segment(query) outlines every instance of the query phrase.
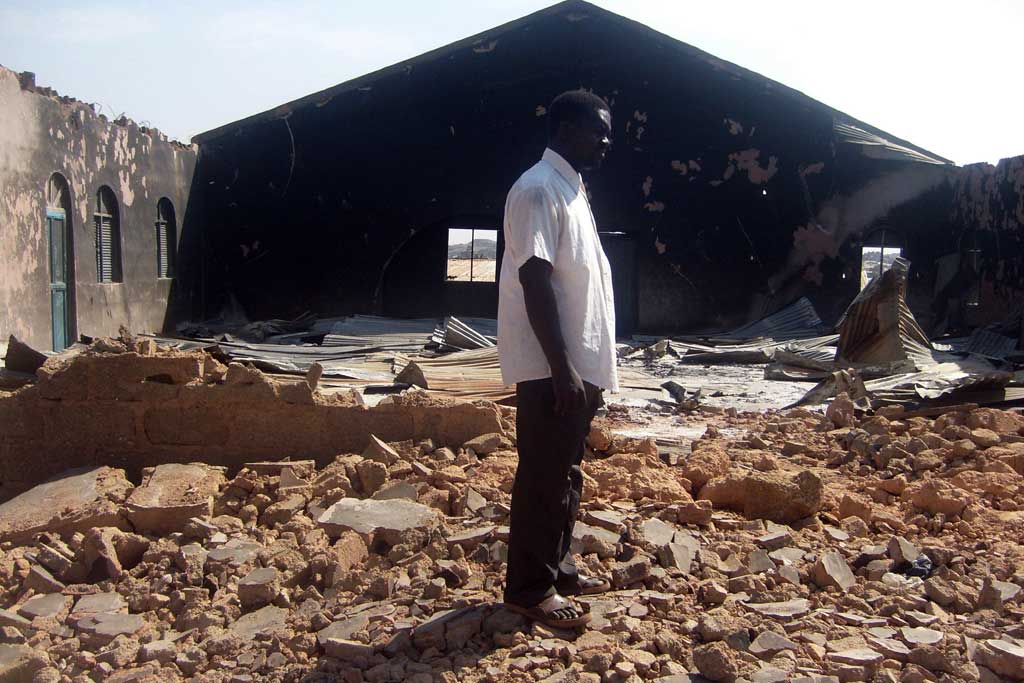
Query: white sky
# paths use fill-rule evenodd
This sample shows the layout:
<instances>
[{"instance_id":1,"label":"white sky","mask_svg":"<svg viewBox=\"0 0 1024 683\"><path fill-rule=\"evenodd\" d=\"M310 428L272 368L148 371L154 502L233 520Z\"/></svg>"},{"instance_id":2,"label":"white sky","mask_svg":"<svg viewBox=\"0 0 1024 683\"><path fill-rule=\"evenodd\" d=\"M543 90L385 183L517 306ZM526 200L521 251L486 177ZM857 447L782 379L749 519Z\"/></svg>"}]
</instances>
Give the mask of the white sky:
<instances>
[{"instance_id":1,"label":"white sky","mask_svg":"<svg viewBox=\"0 0 1024 683\"><path fill-rule=\"evenodd\" d=\"M376 3L351 0L247 0L107 1L3 0L0 6L0 65L37 72L37 83L102 106L113 117L123 113L182 139L473 34L552 4L546 0L394 0ZM797 89L851 115L961 164L1024 154L1024 88L1021 83L1024 0L731 0L597 0L596 4Z\"/></svg>"}]
</instances>

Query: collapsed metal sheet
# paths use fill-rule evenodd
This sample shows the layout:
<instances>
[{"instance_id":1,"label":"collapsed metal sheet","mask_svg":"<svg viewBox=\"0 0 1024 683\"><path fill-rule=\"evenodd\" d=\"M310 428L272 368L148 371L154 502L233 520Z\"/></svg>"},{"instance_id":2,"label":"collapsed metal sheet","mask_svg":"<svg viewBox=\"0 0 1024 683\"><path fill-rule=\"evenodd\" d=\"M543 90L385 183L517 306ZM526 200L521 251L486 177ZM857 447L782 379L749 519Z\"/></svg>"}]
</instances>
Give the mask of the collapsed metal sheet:
<instances>
[{"instance_id":1,"label":"collapsed metal sheet","mask_svg":"<svg viewBox=\"0 0 1024 683\"><path fill-rule=\"evenodd\" d=\"M852 364L878 364L911 360L916 356L927 355L932 349L931 343L906 304L906 293L910 261L898 257L890 268L871 280L849 306L838 326L839 340L836 358L838 362Z\"/></svg>"}]
</instances>

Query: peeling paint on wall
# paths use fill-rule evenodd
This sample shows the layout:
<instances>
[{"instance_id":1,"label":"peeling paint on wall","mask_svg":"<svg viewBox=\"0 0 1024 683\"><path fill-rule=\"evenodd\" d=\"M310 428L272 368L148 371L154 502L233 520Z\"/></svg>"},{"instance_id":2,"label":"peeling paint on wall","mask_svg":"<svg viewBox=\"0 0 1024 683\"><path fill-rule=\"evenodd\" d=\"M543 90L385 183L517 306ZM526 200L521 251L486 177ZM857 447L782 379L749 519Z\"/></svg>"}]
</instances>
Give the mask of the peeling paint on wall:
<instances>
[{"instance_id":1,"label":"peeling paint on wall","mask_svg":"<svg viewBox=\"0 0 1024 683\"><path fill-rule=\"evenodd\" d=\"M155 198L166 195L174 205L179 231L184 217L195 159L195 148L166 140L158 131L144 128L124 118L112 123L89 105L33 84L23 88L17 74L0 66L0 198L0 337L15 334L40 349L50 349L52 344L49 259L45 188L54 172L66 178L70 192L68 222L71 246L69 297L72 330L92 335L115 334L122 324L134 331L161 331L170 282L156 278ZM101 185L112 187L117 198L121 230L124 283L110 285L97 283L93 218L95 195ZM150 188L156 196L150 201Z\"/></svg>"}]
</instances>

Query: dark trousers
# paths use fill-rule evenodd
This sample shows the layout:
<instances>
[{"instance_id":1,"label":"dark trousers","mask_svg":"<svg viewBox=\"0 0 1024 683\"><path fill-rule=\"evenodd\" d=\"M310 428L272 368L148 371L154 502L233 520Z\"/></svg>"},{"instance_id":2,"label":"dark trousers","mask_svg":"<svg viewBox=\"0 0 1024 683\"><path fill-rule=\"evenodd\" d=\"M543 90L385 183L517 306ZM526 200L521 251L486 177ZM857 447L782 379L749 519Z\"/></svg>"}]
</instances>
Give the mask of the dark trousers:
<instances>
[{"instance_id":1,"label":"dark trousers","mask_svg":"<svg viewBox=\"0 0 1024 683\"><path fill-rule=\"evenodd\" d=\"M551 379L521 382L517 384L517 436L519 461L512 491L510 533L504 601L526 606L533 606L558 591L571 591L578 581L578 572L570 550L571 542L582 490L582 473L580 467L593 416L602 404L601 390L585 382L587 403L582 411L569 415L555 415L554 394Z\"/></svg>"}]
</instances>

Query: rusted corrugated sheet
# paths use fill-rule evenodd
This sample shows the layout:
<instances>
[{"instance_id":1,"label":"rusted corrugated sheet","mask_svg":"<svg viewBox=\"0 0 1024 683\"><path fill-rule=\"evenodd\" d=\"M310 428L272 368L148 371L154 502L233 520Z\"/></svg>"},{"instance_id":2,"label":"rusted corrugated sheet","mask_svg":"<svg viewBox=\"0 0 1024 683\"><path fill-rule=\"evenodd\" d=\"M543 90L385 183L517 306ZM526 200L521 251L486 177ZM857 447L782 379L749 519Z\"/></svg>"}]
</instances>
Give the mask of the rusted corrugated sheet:
<instances>
[{"instance_id":1,"label":"rusted corrugated sheet","mask_svg":"<svg viewBox=\"0 0 1024 683\"><path fill-rule=\"evenodd\" d=\"M931 343L906 304L907 280L910 262L898 257L892 267L880 276L873 279L851 303L839 325L839 339L837 360L857 364L876 364L909 360L914 356L932 349Z\"/></svg>"}]
</instances>

